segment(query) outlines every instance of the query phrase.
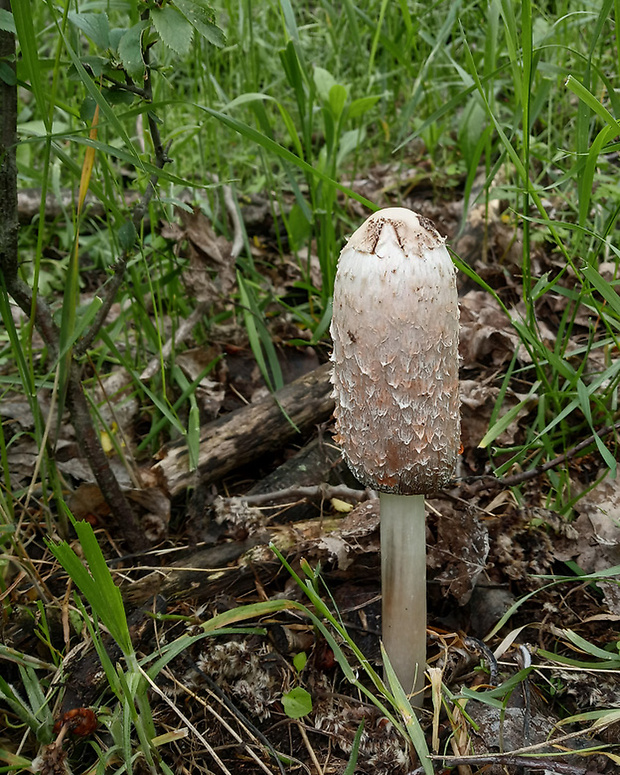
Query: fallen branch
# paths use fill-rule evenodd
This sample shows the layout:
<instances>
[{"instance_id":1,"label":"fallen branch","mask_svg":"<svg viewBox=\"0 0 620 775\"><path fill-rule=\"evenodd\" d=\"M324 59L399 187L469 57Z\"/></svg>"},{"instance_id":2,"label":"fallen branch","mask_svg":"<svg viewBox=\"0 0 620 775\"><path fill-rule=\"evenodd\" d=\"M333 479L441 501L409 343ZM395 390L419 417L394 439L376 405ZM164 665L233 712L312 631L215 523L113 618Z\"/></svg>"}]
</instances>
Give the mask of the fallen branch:
<instances>
[{"instance_id":1,"label":"fallen branch","mask_svg":"<svg viewBox=\"0 0 620 775\"><path fill-rule=\"evenodd\" d=\"M447 757L441 756L430 756L433 760L440 761L446 766L451 767L465 764L479 766L494 764L527 768L531 770L542 770L559 775L601 775L598 771L590 770L585 767L557 761L545 756L537 757L506 754L490 754L482 756Z\"/></svg>"},{"instance_id":2,"label":"fallen branch","mask_svg":"<svg viewBox=\"0 0 620 775\"><path fill-rule=\"evenodd\" d=\"M310 373L287 385L279 391L255 403L236 410L203 427L200 439L197 470L190 471L187 444L184 438L173 442L163 447L158 454L160 461L153 466L153 470L173 497L198 482L204 484L216 481L237 468L281 447L316 425L328 420L333 410L330 378L331 364L325 364Z\"/></svg>"},{"instance_id":3,"label":"fallen branch","mask_svg":"<svg viewBox=\"0 0 620 775\"><path fill-rule=\"evenodd\" d=\"M235 497L228 499L229 502L240 502L248 506L257 507L266 505L318 499L323 500L330 500L335 498L358 503L374 497L378 497L376 493L369 489L361 490L342 485L336 486L322 483L317 485L307 486L292 486L281 490Z\"/></svg>"}]
</instances>

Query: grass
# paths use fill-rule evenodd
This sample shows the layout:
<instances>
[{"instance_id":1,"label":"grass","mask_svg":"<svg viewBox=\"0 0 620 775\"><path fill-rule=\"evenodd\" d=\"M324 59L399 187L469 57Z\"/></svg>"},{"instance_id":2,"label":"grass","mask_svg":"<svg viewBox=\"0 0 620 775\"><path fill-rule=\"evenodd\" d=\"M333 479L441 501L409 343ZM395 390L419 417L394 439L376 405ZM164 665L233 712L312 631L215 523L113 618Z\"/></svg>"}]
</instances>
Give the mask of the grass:
<instances>
[{"instance_id":1,"label":"grass","mask_svg":"<svg viewBox=\"0 0 620 775\"><path fill-rule=\"evenodd\" d=\"M36 578L22 517L34 494L49 535L70 536L63 481L51 452L60 428L50 425L39 405L41 393L52 391L59 408L64 404L71 354L95 318L118 259L127 259L125 280L113 299L123 309L79 357L88 393L111 368L124 367L147 422L139 454L149 455L170 437L185 436L195 455L199 422L195 387L162 346L197 305L182 283L186 262L155 226L163 219L174 220L174 205L187 208L184 189L227 239L234 235L222 185L227 184L238 209L252 194L267 198L269 210L283 222L271 252L254 250L247 232L235 263L236 283L232 297L214 300L193 333L197 341L208 341L219 325L235 320L242 327L267 385L275 391L284 381L272 334L274 319L291 319L316 347L326 348L335 265L344 237L359 224L358 214L383 204L359 195L355 181L382 164L402 175L423 160L437 200L463 199L462 228L471 207L505 201L504 219L521 245L519 266L505 269L505 288L485 282L482 263L471 266L454 257L462 272L500 304L520 340L522 353L497 375L498 399L482 446L488 453L489 468L499 475L543 465L590 436L603 473L616 474L617 438L600 430L618 422L619 326L617 225L620 208L617 174L620 99L613 85L620 75L620 5L617 1L542 3L501 1L418 4L380 0L293 4L287 0L214 2L215 19L227 36L220 46L195 31L191 45L160 25L150 29L151 94L145 94L135 36L119 54L116 28L142 30L138 5L132 0L27 4L13 0L13 16L19 48L18 183L40 191L39 216L20 230L20 274L33 290L32 307L47 299L60 334L58 353L41 346L33 323L15 319L5 287L1 288L0 393L19 392L29 405L33 428L16 433L4 421L0 429L3 478L0 493L0 588L8 587L12 561ZM124 767L131 767L136 740L149 765L165 768L152 738L144 671L120 631L125 667L105 666L119 706L107 720ZM0 686L21 721L41 743L51 741L50 688L22 655L19 667L22 693ZM544 504L571 519L578 496L566 464L547 475ZM10 480L11 445L29 433L37 449L36 473L30 488ZM45 219L45 197L82 182L104 209L95 217L75 197L54 222ZM135 224L125 196L131 190L142 196L156 174L156 192ZM510 447L497 440L521 410L529 412L523 436ZM92 595L83 589L96 617L77 607L96 642L98 620L113 632ZM559 299L562 303L552 342L544 336L541 314ZM284 291L272 278L283 259L295 265L294 279ZM173 161L160 169L155 163L156 141L150 117ZM95 297L83 287L87 268L103 286ZM133 90L123 90L121 65L134 70ZM154 358L161 366L146 380L139 375ZM526 396L515 408L504 403L511 391ZM553 258L541 274L537 268L541 252Z\"/></svg>"}]
</instances>

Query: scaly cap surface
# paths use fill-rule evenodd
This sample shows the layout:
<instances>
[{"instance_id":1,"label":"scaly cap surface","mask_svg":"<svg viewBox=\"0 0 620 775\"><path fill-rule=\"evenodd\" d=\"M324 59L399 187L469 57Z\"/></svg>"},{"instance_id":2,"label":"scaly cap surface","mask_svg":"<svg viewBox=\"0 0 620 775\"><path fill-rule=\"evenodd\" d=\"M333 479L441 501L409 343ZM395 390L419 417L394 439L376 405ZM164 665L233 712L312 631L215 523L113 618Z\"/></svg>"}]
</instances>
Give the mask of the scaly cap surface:
<instances>
[{"instance_id":1,"label":"scaly cap surface","mask_svg":"<svg viewBox=\"0 0 620 775\"><path fill-rule=\"evenodd\" d=\"M455 269L443 241L431 221L405 208L388 208L372 214L351 237L340 256L335 283L331 332L333 340L333 377L337 438L352 472L364 484L381 491L405 494L430 494L440 489L453 477L460 444L460 412L458 388L458 301Z\"/></svg>"}]
</instances>

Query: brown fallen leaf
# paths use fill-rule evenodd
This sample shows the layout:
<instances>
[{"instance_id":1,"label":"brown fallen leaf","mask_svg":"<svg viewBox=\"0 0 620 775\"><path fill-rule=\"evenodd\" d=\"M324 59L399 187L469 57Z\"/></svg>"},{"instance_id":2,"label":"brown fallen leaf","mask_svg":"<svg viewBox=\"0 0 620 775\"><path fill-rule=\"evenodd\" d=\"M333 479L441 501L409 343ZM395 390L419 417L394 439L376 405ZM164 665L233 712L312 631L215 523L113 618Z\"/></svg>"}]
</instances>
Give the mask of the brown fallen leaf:
<instances>
[{"instance_id":1,"label":"brown fallen leaf","mask_svg":"<svg viewBox=\"0 0 620 775\"><path fill-rule=\"evenodd\" d=\"M189 266L183 272L183 281L191 295L201 302L215 302L221 299L228 300L235 283L235 270L234 261L231 256L231 246L225 238L215 235L209 220L198 207L191 212L181 209L177 210L184 228L180 239L187 239L188 245Z\"/></svg>"},{"instance_id":2,"label":"brown fallen leaf","mask_svg":"<svg viewBox=\"0 0 620 775\"><path fill-rule=\"evenodd\" d=\"M472 290L460 299L461 321L460 352L465 368L474 368L482 364L497 367L509 360L520 346L520 340L506 315L490 294L480 290Z\"/></svg>"},{"instance_id":3,"label":"brown fallen leaf","mask_svg":"<svg viewBox=\"0 0 620 775\"><path fill-rule=\"evenodd\" d=\"M159 487L149 487L144 489L126 489L125 493L131 501L139 506L140 521L149 541L154 544L163 539L167 534L170 517L170 500ZM110 518L110 509L98 486L93 483L84 483L68 496L67 503L74 516L79 520L85 520L93 524L106 525Z\"/></svg>"},{"instance_id":4,"label":"brown fallen leaf","mask_svg":"<svg viewBox=\"0 0 620 775\"><path fill-rule=\"evenodd\" d=\"M575 504L575 511L580 515L571 525L571 534L554 541L553 552L555 558L564 562L572 560L586 573L596 573L620 565L620 491L616 482L608 478L587 494ZM610 612L620 617L620 591L614 582L596 582L603 591L605 602Z\"/></svg>"}]
</instances>

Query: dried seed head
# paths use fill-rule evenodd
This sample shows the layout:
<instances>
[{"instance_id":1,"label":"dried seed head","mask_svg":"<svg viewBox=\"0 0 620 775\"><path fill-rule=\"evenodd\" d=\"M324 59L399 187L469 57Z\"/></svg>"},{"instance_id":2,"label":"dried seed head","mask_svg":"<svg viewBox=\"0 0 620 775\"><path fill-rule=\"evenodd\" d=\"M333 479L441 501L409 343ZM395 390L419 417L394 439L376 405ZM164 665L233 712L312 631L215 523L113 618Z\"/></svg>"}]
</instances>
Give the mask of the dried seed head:
<instances>
[{"instance_id":1,"label":"dried seed head","mask_svg":"<svg viewBox=\"0 0 620 775\"><path fill-rule=\"evenodd\" d=\"M458 300L454 267L443 241L431 221L404 208L388 208L372 214L350 239L341 254L335 282L333 317L331 327L334 349L332 358L337 440L353 473L362 483L382 491L403 494L429 494L437 491L453 477L460 444L458 380Z\"/></svg>"}]
</instances>

